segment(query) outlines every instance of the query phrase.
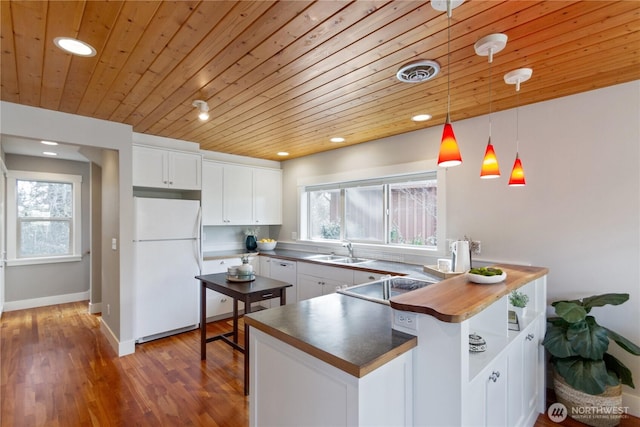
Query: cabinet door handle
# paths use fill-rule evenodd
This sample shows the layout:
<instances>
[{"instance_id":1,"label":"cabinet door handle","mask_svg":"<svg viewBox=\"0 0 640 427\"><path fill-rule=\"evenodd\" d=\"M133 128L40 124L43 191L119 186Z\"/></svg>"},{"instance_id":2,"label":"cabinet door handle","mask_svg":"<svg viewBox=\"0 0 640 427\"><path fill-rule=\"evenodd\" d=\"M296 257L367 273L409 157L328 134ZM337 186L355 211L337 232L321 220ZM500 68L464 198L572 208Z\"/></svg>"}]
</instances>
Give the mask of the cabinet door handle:
<instances>
[{"instance_id":1,"label":"cabinet door handle","mask_svg":"<svg viewBox=\"0 0 640 427\"><path fill-rule=\"evenodd\" d=\"M534 334L530 333L526 336L526 340L530 341L534 339L535 335L534 337Z\"/></svg>"},{"instance_id":2,"label":"cabinet door handle","mask_svg":"<svg viewBox=\"0 0 640 427\"><path fill-rule=\"evenodd\" d=\"M495 383L498 379L500 376L500 372L498 371L493 371L489 378L489 379Z\"/></svg>"},{"instance_id":3,"label":"cabinet door handle","mask_svg":"<svg viewBox=\"0 0 640 427\"><path fill-rule=\"evenodd\" d=\"M373 280L375 280L375 277L373 276L369 276L368 279Z\"/></svg>"}]
</instances>

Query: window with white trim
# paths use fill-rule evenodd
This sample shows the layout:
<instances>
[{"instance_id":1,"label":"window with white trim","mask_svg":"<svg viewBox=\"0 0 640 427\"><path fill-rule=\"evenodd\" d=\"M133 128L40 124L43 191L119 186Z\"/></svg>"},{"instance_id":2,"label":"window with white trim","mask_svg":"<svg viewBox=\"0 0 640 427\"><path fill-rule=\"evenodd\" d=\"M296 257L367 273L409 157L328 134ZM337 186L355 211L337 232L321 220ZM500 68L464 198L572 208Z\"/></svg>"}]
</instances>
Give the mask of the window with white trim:
<instances>
[{"instance_id":1,"label":"window with white trim","mask_svg":"<svg viewBox=\"0 0 640 427\"><path fill-rule=\"evenodd\" d=\"M73 175L23 171L9 171L7 178L7 245L8 265L14 265L70 261L78 261L81 256L81 190L82 176Z\"/></svg>"},{"instance_id":2,"label":"window with white trim","mask_svg":"<svg viewBox=\"0 0 640 427\"><path fill-rule=\"evenodd\" d=\"M334 241L347 240L363 243L430 248L436 250L438 241L438 182L436 170L422 173L319 185L307 185L303 191L301 212L306 213L306 239L316 241Z\"/></svg>"}]
</instances>

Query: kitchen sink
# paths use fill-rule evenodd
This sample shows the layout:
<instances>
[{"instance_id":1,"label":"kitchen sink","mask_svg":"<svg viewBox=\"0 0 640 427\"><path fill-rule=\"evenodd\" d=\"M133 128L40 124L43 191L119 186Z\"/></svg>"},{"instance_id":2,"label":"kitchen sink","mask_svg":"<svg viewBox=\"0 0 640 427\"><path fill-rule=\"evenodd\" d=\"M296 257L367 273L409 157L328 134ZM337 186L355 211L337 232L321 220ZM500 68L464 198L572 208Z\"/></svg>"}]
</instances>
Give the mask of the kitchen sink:
<instances>
[{"instance_id":1,"label":"kitchen sink","mask_svg":"<svg viewBox=\"0 0 640 427\"><path fill-rule=\"evenodd\" d=\"M358 264L370 261L372 260L361 258L352 257L348 257L337 255L330 254L328 255L317 255L308 257L307 259L324 262L340 264Z\"/></svg>"},{"instance_id":2,"label":"kitchen sink","mask_svg":"<svg viewBox=\"0 0 640 427\"><path fill-rule=\"evenodd\" d=\"M311 260L318 261L335 262L340 260L341 261L345 259L346 259L346 257L337 255L329 254L331 255L318 255L307 257L307 258Z\"/></svg>"},{"instance_id":3,"label":"kitchen sink","mask_svg":"<svg viewBox=\"0 0 640 427\"><path fill-rule=\"evenodd\" d=\"M337 263L354 264L358 264L370 261L369 259L357 258L353 257L353 258L346 257L339 260L333 261Z\"/></svg>"}]
</instances>

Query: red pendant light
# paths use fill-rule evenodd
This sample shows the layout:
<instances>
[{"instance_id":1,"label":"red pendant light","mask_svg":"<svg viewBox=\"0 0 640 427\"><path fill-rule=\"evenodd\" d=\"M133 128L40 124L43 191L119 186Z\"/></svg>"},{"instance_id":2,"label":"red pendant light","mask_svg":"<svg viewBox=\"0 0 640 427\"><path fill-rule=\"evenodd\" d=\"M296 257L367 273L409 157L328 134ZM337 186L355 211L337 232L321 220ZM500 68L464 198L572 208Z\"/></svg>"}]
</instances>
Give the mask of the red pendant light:
<instances>
[{"instance_id":1,"label":"red pendant light","mask_svg":"<svg viewBox=\"0 0 640 427\"><path fill-rule=\"evenodd\" d=\"M494 54L503 50L506 45L508 38L506 34L492 34L484 37L479 40L474 44L474 48L477 55L482 56L487 56L489 64L489 76L488 80L489 84L489 137L481 169L480 177L484 179L500 178L500 172L499 165L495 151L491 141L491 124L492 102L491 82L492 82L491 66Z\"/></svg>"},{"instance_id":2,"label":"red pendant light","mask_svg":"<svg viewBox=\"0 0 640 427\"><path fill-rule=\"evenodd\" d=\"M446 120L444 125L438 158L438 166L443 167L451 167L459 165L462 163L462 159L458 144L454 134L450 119L450 69L451 65L450 60L450 42L451 0L448 0L447 4L448 18L448 42L447 46L448 50L447 59L447 113Z\"/></svg>"},{"instance_id":3,"label":"red pendant light","mask_svg":"<svg viewBox=\"0 0 640 427\"><path fill-rule=\"evenodd\" d=\"M450 120L448 113L443 130L438 159L438 165L442 167L451 167L459 165L462 163L461 155Z\"/></svg>"},{"instance_id":4,"label":"red pendant light","mask_svg":"<svg viewBox=\"0 0 640 427\"><path fill-rule=\"evenodd\" d=\"M500 177L500 172L499 165L494 149L493 145L491 143L491 137L489 137L488 143L486 148L485 155L483 161L480 175L482 179L489 179L496 178Z\"/></svg>"},{"instance_id":5,"label":"red pendant light","mask_svg":"<svg viewBox=\"0 0 640 427\"><path fill-rule=\"evenodd\" d=\"M521 161L519 157L518 153L516 153L516 157L510 177L508 185L511 186L526 186L525 180L525 176Z\"/></svg>"},{"instance_id":6,"label":"red pendant light","mask_svg":"<svg viewBox=\"0 0 640 427\"><path fill-rule=\"evenodd\" d=\"M532 74L532 69L528 68L521 68L523 69L518 69L505 74L504 79L507 84L514 84L516 87L517 96L516 117L516 156L510 177L508 185L512 187L518 187L525 186L525 176L521 161L519 157L519 98L520 84L530 78Z\"/></svg>"}]
</instances>

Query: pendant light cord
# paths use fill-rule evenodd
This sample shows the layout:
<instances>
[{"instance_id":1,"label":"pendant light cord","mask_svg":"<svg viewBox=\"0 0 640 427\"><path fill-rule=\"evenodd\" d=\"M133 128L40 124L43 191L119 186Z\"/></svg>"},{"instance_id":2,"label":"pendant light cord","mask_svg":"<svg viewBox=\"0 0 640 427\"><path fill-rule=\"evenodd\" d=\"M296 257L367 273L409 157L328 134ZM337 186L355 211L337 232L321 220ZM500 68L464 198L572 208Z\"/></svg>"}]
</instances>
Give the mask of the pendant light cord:
<instances>
[{"instance_id":1,"label":"pendant light cord","mask_svg":"<svg viewBox=\"0 0 640 427\"><path fill-rule=\"evenodd\" d=\"M451 17L449 14L448 19L448 23L447 27L448 29L447 58L447 64L448 70L447 75L448 79L447 84L447 99L448 97L447 106L447 120L450 120L450 69L451 65L450 56L450 38Z\"/></svg>"},{"instance_id":2,"label":"pendant light cord","mask_svg":"<svg viewBox=\"0 0 640 427\"><path fill-rule=\"evenodd\" d=\"M519 100L520 96L519 93L519 89L517 92L517 98L516 119L516 148L517 148L516 152L516 156L518 156L519 152L519 106L520 102Z\"/></svg>"},{"instance_id":3,"label":"pendant light cord","mask_svg":"<svg viewBox=\"0 0 640 427\"><path fill-rule=\"evenodd\" d=\"M491 138L492 120L492 94L491 90L492 70L492 63L490 60L489 65L489 108L489 138Z\"/></svg>"}]
</instances>

